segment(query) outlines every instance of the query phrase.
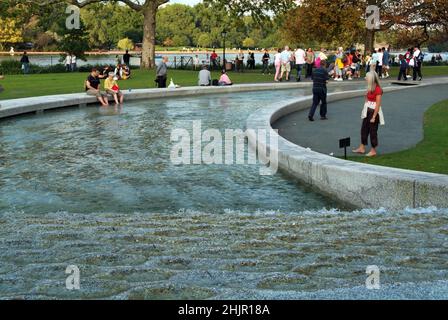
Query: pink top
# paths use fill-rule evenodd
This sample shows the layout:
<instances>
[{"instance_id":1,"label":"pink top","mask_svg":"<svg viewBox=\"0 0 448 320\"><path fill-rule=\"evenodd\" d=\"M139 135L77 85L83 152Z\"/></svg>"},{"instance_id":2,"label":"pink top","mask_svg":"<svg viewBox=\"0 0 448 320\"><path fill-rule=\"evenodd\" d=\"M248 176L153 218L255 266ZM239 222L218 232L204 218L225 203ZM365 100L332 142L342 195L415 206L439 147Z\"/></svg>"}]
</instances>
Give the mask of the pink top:
<instances>
[{"instance_id":1,"label":"pink top","mask_svg":"<svg viewBox=\"0 0 448 320\"><path fill-rule=\"evenodd\" d=\"M220 78L219 82L222 82L227 84L231 84L232 83L230 79L227 74L222 74Z\"/></svg>"}]
</instances>

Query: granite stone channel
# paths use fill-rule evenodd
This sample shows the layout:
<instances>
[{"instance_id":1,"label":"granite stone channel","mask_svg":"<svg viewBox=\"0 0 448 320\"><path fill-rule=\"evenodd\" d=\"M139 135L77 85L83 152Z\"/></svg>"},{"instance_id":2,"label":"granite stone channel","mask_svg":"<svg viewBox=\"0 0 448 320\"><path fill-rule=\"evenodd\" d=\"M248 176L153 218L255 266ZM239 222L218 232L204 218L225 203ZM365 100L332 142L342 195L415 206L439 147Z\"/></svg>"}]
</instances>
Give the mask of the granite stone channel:
<instances>
[{"instance_id":1,"label":"granite stone channel","mask_svg":"<svg viewBox=\"0 0 448 320\"><path fill-rule=\"evenodd\" d=\"M190 130L192 121L201 119L203 129L245 129L247 116L264 106L294 101L309 93L309 87L283 90L150 99L127 102L123 108L75 107L0 119L0 299L297 299L412 298L435 299L448 297L447 275L448 271L448 211L442 208L370 209L357 210L281 173L271 176L259 176L260 165L173 165L170 161L170 134L175 127ZM365 287L367 266L377 265L381 272L381 289L373 291ZM66 289L66 269L71 264L80 269L80 290ZM330 92L341 92L345 87L331 86Z\"/></svg>"}]
</instances>

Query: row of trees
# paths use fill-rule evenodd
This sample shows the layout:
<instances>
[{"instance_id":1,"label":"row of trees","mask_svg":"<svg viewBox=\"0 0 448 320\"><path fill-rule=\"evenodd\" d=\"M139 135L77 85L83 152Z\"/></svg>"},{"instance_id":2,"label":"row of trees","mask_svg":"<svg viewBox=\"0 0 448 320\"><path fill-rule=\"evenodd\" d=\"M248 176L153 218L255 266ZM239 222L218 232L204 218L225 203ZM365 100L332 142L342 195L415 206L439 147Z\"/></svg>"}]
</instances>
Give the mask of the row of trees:
<instances>
[{"instance_id":1,"label":"row of trees","mask_svg":"<svg viewBox=\"0 0 448 320\"><path fill-rule=\"evenodd\" d=\"M301 0L301 5L293 9L289 13L284 26L293 41L303 42L310 38L319 43L326 43L334 46L339 45L347 46L354 43L364 43L367 51L371 51L374 47L376 37L387 34L387 42L397 47L407 47L411 45L418 45L444 42L448 41L448 0L340 0L336 1L322 0ZM379 29L366 29L366 7L373 5L379 7L381 20Z\"/></svg>"},{"instance_id":2,"label":"row of trees","mask_svg":"<svg viewBox=\"0 0 448 320\"><path fill-rule=\"evenodd\" d=\"M350 46L356 43L364 43L368 51L374 47L375 38L381 38L387 35L387 42L400 47L423 43L439 45L448 41L448 0L298 0L207 0L193 7L178 4L166 6L167 0L5 0L0 3L0 42L17 41L25 39L33 39L38 46L49 46L58 43L58 47L76 46L82 49L86 44L92 47L108 49L116 46L121 39L128 38L135 42L143 42L143 67L153 67L156 44L168 46L185 46L218 47L222 46L222 30L227 29L227 46L236 47L274 47L286 44L316 47L320 45L325 47ZM70 32L65 29L65 9L68 4L74 4L81 8L82 30ZM381 21L380 30L367 30L365 22L365 12L368 5L377 5L380 9ZM75 39L77 43L71 45L69 39Z\"/></svg>"},{"instance_id":3,"label":"row of trees","mask_svg":"<svg viewBox=\"0 0 448 320\"><path fill-rule=\"evenodd\" d=\"M155 29L154 22L148 24L146 14L151 14L157 4L162 4L168 1L112 1L98 1L94 0L74 1L51 0L43 1L23 0L25 1L5 0L9 3L2 15L11 23L6 29L17 34L13 37L6 32L2 32L5 36L0 42L11 42L32 41L37 49L60 49L65 37L72 34L65 29L65 22L67 15L65 11L68 3L73 3L81 7L82 28L85 32L85 37L90 48L109 49L116 48L118 43L125 38L130 39L134 43L143 43L143 57L145 62L149 58L148 64L152 64L155 44L171 47L221 47L223 40L221 34L225 26L228 35L226 40L227 46L236 47L272 47L278 45L279 40L276 32L280 26L275 19L267 14L267 9L278 8L286 9L286 5L290 1L263 1L242 10L242 3L235 0L236 6L228 7L233 1L206 1L193 7L179 4L157 7L156 13L157 29ZM79 32L73 32L77 39L81 41ZM28 14L22 15L18 13L26 10ZM78 42L77 47L85 47L85 43L81 46Z\"/></svg>"}]
</instances>

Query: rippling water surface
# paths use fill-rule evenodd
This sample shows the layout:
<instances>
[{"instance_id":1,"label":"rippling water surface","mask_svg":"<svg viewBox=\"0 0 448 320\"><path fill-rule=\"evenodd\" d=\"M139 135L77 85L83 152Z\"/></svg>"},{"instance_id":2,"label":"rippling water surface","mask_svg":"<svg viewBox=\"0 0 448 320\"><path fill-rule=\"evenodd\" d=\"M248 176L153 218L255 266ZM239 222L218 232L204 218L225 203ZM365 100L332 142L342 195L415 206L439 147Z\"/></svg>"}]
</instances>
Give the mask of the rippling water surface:
<instances>
[{"instance_id":1,"label":"rippling water surface","mask_svg":"<svg viewBox=\"0 0 448 320\"><path fill-rule=\"evenodd\" d=\"M202 120L203 129L243 129L248 115L261 107L303 95L304 91L296 90L145 101L128 104L122 110L91 108L75 108L9 119L0 121L0 298L131 298L163 299L180 298L351 298L364 297L387 298L447 298L448 243L447 210L434 208L407 210L396 212L362 210L351 212L335 201L320 195L280 174L272 177L259 177L259 166L175 166L168 160L171 149L170 134L173 128L191 128L191 120ZM378 265L382 272L383 290L373 293L364 288L367 265ZM65 267L76 264L81 269L81 290L72 292L65 289Z\"/></svg>"}]
</instances>

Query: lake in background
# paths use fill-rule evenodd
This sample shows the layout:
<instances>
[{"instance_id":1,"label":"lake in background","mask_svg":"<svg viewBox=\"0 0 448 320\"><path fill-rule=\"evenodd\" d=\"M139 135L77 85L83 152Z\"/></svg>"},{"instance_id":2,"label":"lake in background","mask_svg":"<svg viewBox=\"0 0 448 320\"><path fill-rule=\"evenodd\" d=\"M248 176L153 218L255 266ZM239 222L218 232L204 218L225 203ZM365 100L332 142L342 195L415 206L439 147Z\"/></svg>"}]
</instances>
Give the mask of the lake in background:
<instances>
[{"instance_id":1,"label":"lake in background","mask_svg":"<svg viewBox=\"0 0 448 320\"><path fill-rule=\"evenodd\" d=\"M86 61L78 60L78 66L91 65L106 65L108 64L115 65L117 60L115 55L89 55ZM56 54L54 55L31 55L30 58L31 63L41 66L48 66L60 63L61 56ZM174 67L176 59L176 65L180 67L182 56L184 60L185 65L191 59L189 63L191 65L193 58L196 54L192 53L177 54L171 53L166 54L169 58L169 66ZM8 56L0 56L0 62L6 60L14 59L15 60L20 60L20 55L16 54L14 57ZM131 58L131 66L140 66L140 57L136 56ZM209 59L205 53L199 54L198 55L200 62L206 64ZM256 64L261 64L261 60L263 53L255 53ZM431 61L432 56L439 53L425 53L425 61ZM228 61L234 60L236 53L231 53L225 55ZM444 61L448 61L448 52L440 53ZM161 55L157 53L156 59L156 63L161 61ZM392 55L404 54L404 52L393 52ZM271 63L273 60L273 54L271 54ZM247 59L247 53L245 55ZM218 55L222 58L222 55Z\"/></svg>"}]
</instances>

